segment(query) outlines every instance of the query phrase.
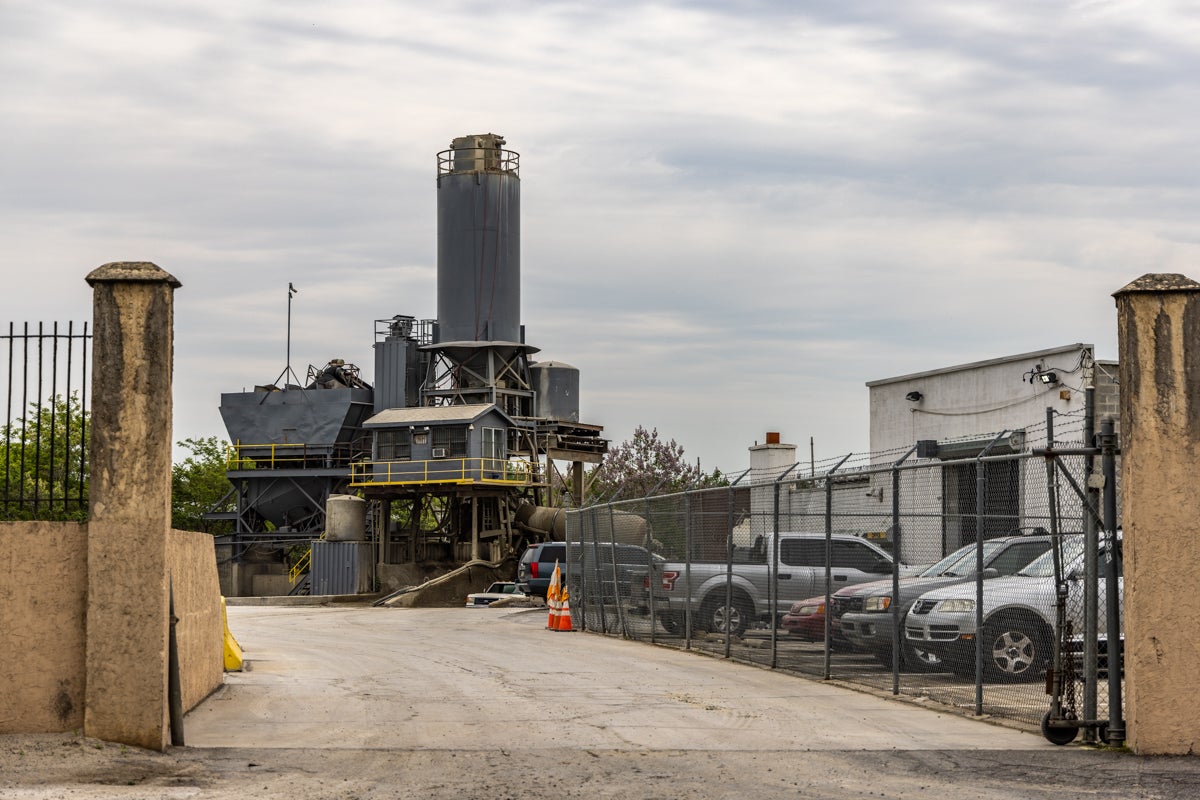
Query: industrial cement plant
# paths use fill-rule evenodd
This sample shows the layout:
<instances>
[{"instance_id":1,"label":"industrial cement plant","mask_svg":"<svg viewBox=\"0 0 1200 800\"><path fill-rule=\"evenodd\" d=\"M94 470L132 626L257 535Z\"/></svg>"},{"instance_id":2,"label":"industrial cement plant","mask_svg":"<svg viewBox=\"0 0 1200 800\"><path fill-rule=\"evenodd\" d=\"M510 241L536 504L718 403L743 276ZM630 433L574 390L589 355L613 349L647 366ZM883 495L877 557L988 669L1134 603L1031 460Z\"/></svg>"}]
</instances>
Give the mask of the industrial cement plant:
<instances>
[{"instance_id":1,"label":"industrial cement plant","mask_svg":"<svg viewBox=\"0 0 1200 800\"><path fill-rule=\"evenodd\" d=\"M209 516L232 521L233 534L219 542L222 590L230 596L300 593L343 594L397 588L412 578L409 566L421 563L505 562L530 542L562 537L564 509L582 498L585 463L599 464L607 449L602 426L579 421L579 370L562 362L533 360L540 349L526 342L521 316L519 157L499 135L489 134L460 137L437 156L437 320L421 320L401 314L375 321L374 386L364 381L357 366L335 358L299 380L289 368L273 383L221 396L220 410L233 446L227 472L236 509Z\"/></svg>"}]
</instances>

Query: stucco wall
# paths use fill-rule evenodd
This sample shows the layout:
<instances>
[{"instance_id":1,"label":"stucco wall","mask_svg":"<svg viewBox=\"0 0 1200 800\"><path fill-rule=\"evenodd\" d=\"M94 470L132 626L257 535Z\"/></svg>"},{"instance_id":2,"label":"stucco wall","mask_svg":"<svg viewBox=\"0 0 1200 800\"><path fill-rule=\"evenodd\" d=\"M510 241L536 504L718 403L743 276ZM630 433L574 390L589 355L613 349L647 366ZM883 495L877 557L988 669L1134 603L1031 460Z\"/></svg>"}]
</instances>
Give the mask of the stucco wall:
<instances>
[{"instance_id":1,"label":"stucco wall","mask_svg":"<svg viewBox=\"0 0 1200 800\"><path fill-rule=\"evenodd\" d=\"M1200 642L1195 634L1200 625L1200 609L1191 601L1200 567L1200 525L1195 512L1195 487L1200 454L1200 286L1182 278L1182 290L1152 291L1159 283L1169 285L1182 276L1148 274L1117 294L1121 354L1120 375L1123 429L1121 438L1123 479L1125 653L1127 744L1140 755L1200 754Z\"/></svg>"},{"instance_id":2,"label":"stucco wall","mask_svg":"<svg viewBox=\"0 0 1200 800\"><path fill-rule=\"evenodd\" d=\"M86 672L87 526L77 523L37 522L0 522L0 654L0 733L56 732L83 728ZM185 711L195 706L223 682L221 602L212 536L200 533L171 531L168 542L168 562L174 578L180 654L182 700Z\"/></svg>"},{"instance_id":3,"label":"stucco wall","mask_svg":"<svg viewBox=\"0 0 1200 800\"><path fill-rule=\"evenodd\" d=\"M198 704L223 682L223 627L221 619L220 593L213 536L203 533L172 530L167 539L167 565L173 578L175 599L175 614L180 620L176 628L180 659L182 703L185 712Z\"/></svg>"},{"instance_id":4,"label":"stucco wall","mask_svg":"<svg viewBox=\"0 0 1200 800\"><path fill-rule=\"evenodd\" d=\"M0 526L0 655L0 733L33 732L54 732L82 728L83 722L85 678L86 527L80 523L2 522Z\"/></svg>"}]
</instances>

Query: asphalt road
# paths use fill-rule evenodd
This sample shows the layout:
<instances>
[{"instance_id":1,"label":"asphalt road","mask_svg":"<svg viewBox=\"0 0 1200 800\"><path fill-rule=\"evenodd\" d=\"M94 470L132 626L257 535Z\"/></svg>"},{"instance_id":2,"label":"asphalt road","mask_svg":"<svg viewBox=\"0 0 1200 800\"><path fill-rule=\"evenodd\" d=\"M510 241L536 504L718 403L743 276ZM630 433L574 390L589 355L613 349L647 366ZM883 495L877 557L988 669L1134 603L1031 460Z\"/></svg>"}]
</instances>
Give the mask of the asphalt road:
<instances>
[{"instance_id":1,"label":"asphalt road","mask_svg":"<svg viewBox=\"0 0 1200 800\"><path fill-rule=\"evenodd\" d=\"M1037 735L798 677L685 652L593 635L544 631L545 612L484 609L283 608L230 606L230 626L245 648L251 670L227 676L227 684L185 718L187 746L162 754L89 746L89 742L40 740L16 753L9 737L0 737L0 796L34 800L53 797L204 798L635 798L1189 798L1200 796L1200 763L1195 759L1151 759L1076 746L1056 748Z\"/></svg>"}]
</instances>

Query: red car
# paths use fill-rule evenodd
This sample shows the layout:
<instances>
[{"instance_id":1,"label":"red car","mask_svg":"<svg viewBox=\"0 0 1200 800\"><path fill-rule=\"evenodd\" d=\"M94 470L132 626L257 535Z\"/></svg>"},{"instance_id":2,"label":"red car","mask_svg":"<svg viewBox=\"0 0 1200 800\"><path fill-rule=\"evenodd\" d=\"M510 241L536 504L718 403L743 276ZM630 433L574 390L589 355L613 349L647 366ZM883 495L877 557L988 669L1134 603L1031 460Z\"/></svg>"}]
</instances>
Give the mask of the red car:
<instances>
[{"instance_id":1,"label":"red car","mask_svg":"<svg viewBox=\"0 0 1200 800\"><path fill-rule=\"evenodd\" d=\"M824 594L794 603L788 612L782 618L781 624L782 628L794 635L807 640L817 642L824 641L826 611Z\"/></svg>"}]
</instances>

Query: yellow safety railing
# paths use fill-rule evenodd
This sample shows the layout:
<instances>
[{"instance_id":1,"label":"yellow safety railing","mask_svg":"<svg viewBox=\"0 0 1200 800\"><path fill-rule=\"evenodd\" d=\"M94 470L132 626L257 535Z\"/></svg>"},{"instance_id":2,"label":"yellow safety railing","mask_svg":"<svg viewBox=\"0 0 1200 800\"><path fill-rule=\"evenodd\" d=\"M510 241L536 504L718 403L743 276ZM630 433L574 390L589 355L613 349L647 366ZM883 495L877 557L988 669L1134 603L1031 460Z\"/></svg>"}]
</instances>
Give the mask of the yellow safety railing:
<instances>
[{"instance_id":1,"label":"yellow safety railing","mask_svg":"<svg viewBox=\"0 0 1200 800\"><path fill-rule=\"evenodd\" d=\"M297 443L289 444L274 444L270 443L252 444L239 442L229 446L226 456L226 470L310 468L344 466L360 453L369 448L359 443L342 442L327 444Z\"/></svg>"},{"instance_id":2,"label":"yellow safety railing","mask_svg":"<svg viewBox=\"0 0 1200 800\"><path fill-rule=\"evenodd\" d=\"M289 572L289 578L290 584L294 586L301 575L311 570L312 554L312 547L311 543ZM325 540L327 531L322 533L318 540Z\"/></svg>"},{"instance_id":3,"label":"yellow safety railing","mask_svg":"<svg viewBox=\"0 0 1200 800\"><path fill-rule=\"evenodd\" d=\"M474 458L452 458L424 461L364 461L351 464L351 486L409 485L430 484L493 484L515 486L532 485L537 477L537 465L527 460Z\"/></svg>"}]
</instances>

